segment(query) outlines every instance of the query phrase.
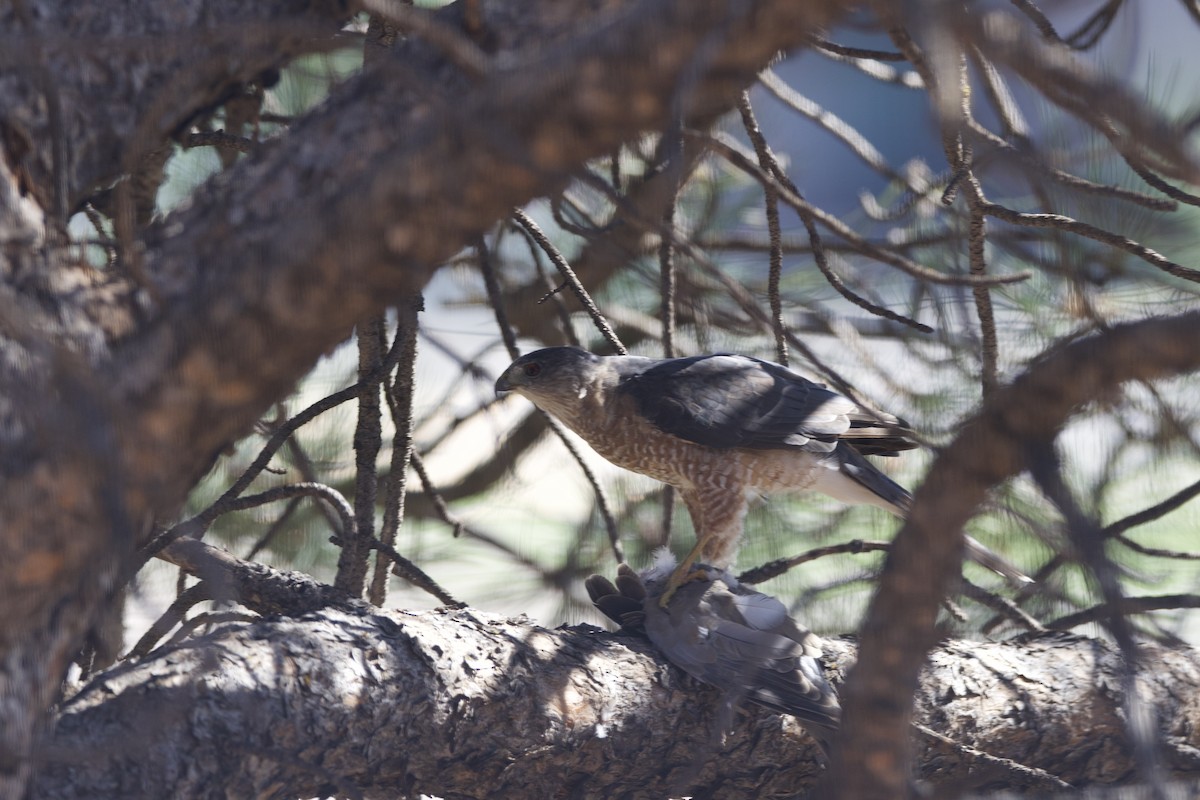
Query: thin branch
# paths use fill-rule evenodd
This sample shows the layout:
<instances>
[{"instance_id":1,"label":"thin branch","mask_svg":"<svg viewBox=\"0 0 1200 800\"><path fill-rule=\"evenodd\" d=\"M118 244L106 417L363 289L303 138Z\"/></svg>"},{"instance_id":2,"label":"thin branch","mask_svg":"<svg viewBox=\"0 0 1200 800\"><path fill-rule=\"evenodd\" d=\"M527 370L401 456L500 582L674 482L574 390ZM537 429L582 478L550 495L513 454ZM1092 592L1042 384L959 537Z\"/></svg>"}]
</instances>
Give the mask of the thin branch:
<instances>
[{"instance_id":1,"label":"thin branch","mask_svg":"<svg viewBox=\"0 0 1200 800\"><path fill-rule=\"evenodd\" d=\"M203 612L182 621L177 631L164 643L163 647L171 647L177 645L189 636L199 627L207 625L212 626L237 622L250 623L259 621L263 618L256 614L232 611L223 612Z\"/></svg>"},{"instance_id":2,"label":"thin branch","mask_svg":"<svg viewBox=\"0 0 1200 800\"><path fill-rule=\"evenodd\" d=\"M1189 608L1200 608L1200 595L1188 594L1133 597L1123 597L1115 604L1103 603L1088 609L1064 616L1048 623L1047 628L1055 630L1068 630L1085 624L1100 623L1117 616L1121 617L1161 610L1175 610Z\"/></svg>"},{"instance_id":3,"label":"thin branch","mask_svg":"<svg viewBox=\"0 0 1200 800\"><path fill-rule=\"evenodd\" d=\"M770 187L764 185L765 209L770 242L769 261L768 292L776 350L776 359L782 366L788 366L788 354L780 291L783 257L778 194ZM748 92L744 91L739 97L737 105L746 132L754 147L760 168L766 173L772 173L778 165L757 122L750 101ZM814 252L819 248L819 240L813 242ZM816 231L810 230L810 237Z\"/></svg>"},{"instance_id":4,"label":"thin branch","mask_svg":"<svg viewBox=\"0 0 1200 800\"><path fill-rule=\"evenodd\" d=\"M1031 632L1042 633L1047 630L1041 623L1010 600L987 590L963 578L960 584L960 590L963 595L977 602Z\"/></svg>"},{"instance_id":5,"label":"thin branch","mask_svg":"<svg viewBox=\"0 0 1200 800\"><path fill-rule=\"evenodd\" d=\"M392 573L438 598L443 604L452 608L463 608L467 605L457 600L444 589L431 577L414 563L399 553L393 547L375 539L371 544L372 548L388 558L392 564Z\"/></svg>"},{"instance_id":6,"label":"thin branch","mask_svg":"<svg viewBox=\"0 0 1200 800\"><path fill-rule=\"evenodd\" d=\"M861 59L843 55L830 51L817 49L819 53L832 61L845 64L861 72L876 81L918 91L924 90L925 86L924 82L918 73L914 70L909 69L905 70L879 60L871 59Z\"/></svg>"},{"instance_id":7,"label":"thin branch","mask_svg":"<svg viewBox=\"0 0 1200 800\"><path fill-rule=\"evenodd\" d=\"M1011 759L997 757L978 749L958 742L919 723L913 723L913 728L928 738L948 746L963 755L994 767L998 767L1006 772L1031 781L1040 786L1045 786L1060 790L1074 790L1072 785L1045 770L1021 764Z\"/></svg>"},{"instance_id":8,"label":"thin branch","mask_svg":"<svg viewBox=\"0 0 1200 800\"><path fill-rule=\"evenodd\" d=\"M138 659L148 654L159 640L184 619L188 611L198 603L214 599L209 582L202 581L185 590L175 599L164 613L150 627L127 654L126 659Z\"/></svg>"},{"instance_id":9,"label":"thin branch","mask_svg":"<svg viewBox=\"0 0 1200 800\"><path fill-rule=\"evenodd\" d=\"M1031 20L1045 39L1057 43L1062 43L1061 38L1050 21L1041 10L1030 0L1010 0L1010 2Z\"/></svg>"},{"instance_id":10,"label":"thin branch","mask_svg":"<svg viewBox=\"0 0 1200 800\"><path fill-rule=\"evenodd\" d=\"M253 545L245 557L246 560L253 560L256 555L267 547L284 527L286 523L299 507L304 498L295 496L288 502L283 511Z\"/></svg>"},{"instance_id":11,"label":"thin branch","mask_svg":"<svg viewBox=\"0 0 1200 800\"><path fill-rule=\"evenodd\" d=\"M605 492L599 481L561 424L546 412L537 409L577 463L592 487L605 523L610 543L618 563L624 563L624 556L618 528ZM490 301L507 348L513 360L519 356L515 334L510 326L504 309L505 304L484 244L480 238L477 247ZM544 239L544 234L518 209L513 215L540 245ZM624 349L613 335L613 339L624 355ZM558 251L548 252L553 260ZM586 297L586 293L581 285L578 290ZM573 279L574 274L567 265L567 271ZM607 327L601 316L600 321Z\"/></svg>"},{"instance_id":12,"label":"thin branch","mask_svg":"<svg viewBox=\"0 0 1200 800\"><path fill-rule=\"evenodd\" d=\"M626 355L627 351L582 284L564 257L553 245L543 231L520 208L513 211L513 218L530 234L556 266L593 321L597 328L619 355Z\"/></svg>"},{"instance_id":13,"label":"thin branch","mask_svg":"<svg viewBox=\"0 0 1200 800\"><path fill-rule=\"evenodd\" d=\"M696 237L696 244L706 250L744 250L754 252L769 252L770 241L760 236L737 232L713 232ZM892 248L898 251L912 249L936 247L957 241L961 238L959 234L947 231L940 231L896 240L870 240L872 245L879 248ZM792 253L813 253L811 241L806 237L784 235L782 242L785 252ZM826 252L843 253L858 252L856 248L844 243L834 242L822 242L822 247Z\"/></svg>"},{"instance_id":14,"label":"thin branch","mask_svg":"<svg viewBox=\"0 0 1200 800\"><path fill-rule=\"evenodd\" d=\"M1063 515L1071 540L1094 579L1104 600L1103 607L1108 613L1100 613L1097 618L1112 635L1122 655L1122 686L1127 717L1125 725L1141 775L1159 795L1163 779L1161 759L1154 737L1154 711L1139 691L1137 684L1138 673L1145 669L1130 622L1127 617L1119 612L1125 598L1119 578L1119 571L1104 547L1105 536L1098 523L1081 509L1063 478L1060 461L1052 441L1025 442L1025 449L1028 469L1041 490Z\"/></svg>"},{"instance_id":15,"label":"thin branch","mask_svg":"<svg viewBox=\"0 0 1200 800\"><path fill-rule=\"evenodd\" d=\"M575 235L584 239L591 239L604 234L611 230L612 223L598 223L583 207L582 203L578 200L567 190L550 199L550 208L553 220L563 232ZM569 210L581 222L575 222L567 218L564 209Z\"/></svg>"},{"instance_id":16,"label":"thin branch","mask_svg":"<svg viewBox=\"0 0 1200 800\"><path fill-rule=\"evenodd\" d=\"M1196 174L1196 164L1177 125L1166 120L1158 110L1149 107L1142 96L1103 72L1100 66L1073 56L1061 46L1032 34L1019 18L1000 13L988 14L985 25L982 15L956 14L957 34L980 50L989 61L1002 63L1048 99L1105 136L1125 159L1141 163L1171 177L1191 182Z\"/></svg>"},{"instance_id":17,"label":"thin branch","mask_svg":"<svg viewBox=\"0 0 1200 800\"><path fill-rule=\"evenodd\" d=\"M384 381L384 390L394 428L389 472L386 481L385 507L379 540L383 547L394 547L404 520L407 495L407 468L413 448L415 377L415 368L419 327L418 314L423 308L423 298L418 295L403 300L398 304L396 337L403 341L397 373L394 379ZM383 606L387 593L387 568L377 557L368 596L375 606Z\"/></svg>"},{"instance_id":18,"label":"thin branch","mask_svg":"<svg viewBox=\"0 0 1200 800\"><path fill-rule=\"evenodd\" d=\"M510 220L510 227L525 241L530 253L530 258L540 278L545 285L547 292L538 302L539 306L548 301L552 302L559 319L562 335L569 344L576 346L582 346L574 329L570 313L560 293L562 285L555 286L542 261L543 252L536 242L526 229Z\"/></svg>"},{"instance_id":19,"label":"thin branch","mask_svg":"<svg viewBox=\"0 0 1200 800\"><path fill-rule=\"evenodd\" d=\"M1174 211L1179 207L1176 202L1111 184L1102 184L1079 177L1042 161L1034 154L1018 148L997 135L972 118L967 121L967 132L998 150L1002 154L1010 154L1029 167L1070 189L1090 194L1117 199L1136 204L1157 211ZM993 156L992 162L998 160Z\"/></svg>"},{"instance_id":20,"label":"thin branch","mask_svg":"<svg viewBox=\"0 0 1200 800\"><path fill-rule=\"evenodd\" d=\"M738 167L763 184L775 186L780 198L799 213L808 214L852 245L861 253L882 263L892 266L917 279L940 285L980 285L991 286L1021 282L1031 277L1031 273L1024 272L1003 276L991 276L947 275L924 267L896 253L877 246L855 232L838 218L813 205L781 185L775 178L764 173L747 156L740 152L738 146L722 137L694 131L686 131L685 135L707 144Z\"/></svg>"},{"instance_id":21,"label":"thin branch","mask_svg":"<svg viewBox=\"0 0 1200 800\"><path fill-rule=\"evenodd\" d=\"M675 332L677 320L676 298L677 286L674 239L675 235L675 219L682 182L683 139L674 135L667 159L668 169L674 169L679 176L675 183L675 188L663 214L662 225L669 235L659 237L660 305L663 357L675 358ZM661 492L661 533L658 546L665 547L670 544L674 523L676 493L675 486L663 485Z\"/></svg>"},{"instance_id":22,"label":"thin branch","mask_svg":"<svg viewBox=\"0 0 1200 800\"><path fill-rule=\"evenodd\" d=\"M223 550L196 539L184 538L171 541L158 554L159 558L177 566L210 585L214 600L235 602L257 613L265 615L281 614L297 617L318 609L333 607L363 611L371 608L364 602L350 597L334 587L317 581L303 573L280 570L255 562L244 561Z\"/></svg>"},{"instance_id":23,"label":"thin branch","mask_svg":"<svg viewBox=\"0 0 1200 800\"><path fill-rule=\"evenodd\" d=\"M375 514L378 489L378 458L382 445L381 384L386 377L381 370L385 350L386 320L384 314L377 314L357 326L358 373L361 389L358 396L358 413L353 438L355 461L354 511L356 525L342 532L334 586L354 596L361 596L365 588L369 554L369 542L375 539Z\"/></svg>"},{"instance_id":24,"label":"thin branch","mask_svg":"<svg viewBox=\"0 0 1200 800\"><path fill-rule=\"evenodd\" d=\"M998 385L998 354L999 346L994 311L988 287L974 286L972 290L981 334L982 397L988 397ZM968 222L968 253L971 273L980 276L987 275L987 265L985 253L986 231L984 215L978 203L971 201Z\"/></svg>"},{"instance_id":25,"label":"thin branch","mask_svg":"<svg viewBox=\"0 0 1200 800\"><path fill-rule=\"evenodd\" d=\"M1200 206L1200 196L1185 191L1176 187L1157 175L1147 166L1137 159L1126 157L1125 161L1130 168L1149 185L1176 201L1193 206Z\"/></svg>"},{"instance_id":26,"label":"thin branch","mask_svg":"<svg viewBox=\"0 0 1200 800\"><path fill-rule=\"evenodd\" d=\"M305 482L317 483L321 482L318 469L298 438L294 436L289 438L285 446L293 467L299 472L301 480ZM339 530L341 526L335 511L324 504L318 504L317 509L331 530ZM278 472L267 467L265 471L272 473Z\"/></svg>"},{"instance_id":27,"label":"thin branch","mask_svg":"<svg viewBox=\"0 0 1200 800\"><path fill-rule=\"evenodd\" d=\"M418 36L434 45L454 63L471 77L477 79L484 77L492 68L491 59L471 40L436 17L431 11L404 3L399 0L363 0L363 4L368 10L394 21L405 33Z\"/></svg>"},{"instance_id":28,"label":"thin branch","mask_svg":"<svg viewBox=\"0 0 1200 800\"><path fill-rule=\"evenodd\" d=\"M1159 503L1108 525L1102 530L1105 537L1121 536L1129 530L1160 518L1177 509L1200 494L1200 481L1197 481L1172 495Z\"/></svg>"},{"instance_id":29,"label":"thin branch","mask_svg":"<svg viewBox=\"0 0 1200 800\"><path fill-rule=\"evenodd\" d=\"M1127 252L1174 276L1195 282L1200 282L1200 270L1184 267L1166 258L1154 250L1124 236L1101 229L1060 214L1038 213L1021 213L995 203L987 202L981 207L984 213L1015 225L1038 228L1047 228L1061 230L1098 241L1116 249Z\"/></svg>"},{"instance_id":30,"label":"thin branch","mask_svg":"<svg viewBox=\"0 0 1200 800\"><path fill-rule=\"evenodd\" d=\"M1104 539L1115 538L1129 548L1146 555L1183 560L1200 560L1200 554L1173 551L1146 547L1137 543L1124 535L1128 530L1157 519L1175 510L1200 493L1200 481L1181 490L1162 502L1110 524L1101 530ZM1045 586L1049 578L1057 571L1071 562L1071 558L1065 553L1057 553L1034 574L1032 584L1018 594L1018 603L1027 598L1040 586ZM981 628L986 635L1000 621L994 617Z\"/></svg>"},{"instance_id":31,"label":"thin branch","mask_svg":"<svg viewBox=\"0 0 1200 800\"><path fill-rule=\"evenodd\" d=\"M849 542L811 549L792 557L775 560L742 573L737 577L740 582L758 584L783 574L798 565L831 555L844 554L858 554L872 552L887 552L891 546L890 542L863 540L856 539Z\"/></svg>"},{"instance_id":32,"label":"thin branch","mask_svg":"<svg viewBox=\"0 0 1200 800\"><path fill-rule=\"evenodd\" d=\"M903 54L894 52L847 46L834 43L819 37L813 37L812 44L818 49L850 58L883 61L890 61L899 62L907 60Z\"/></svg>"},{"instance_id":33,"label":"thin branch","mask_svg":"<svg viewBox=\"0 0 1200 800\"><path fill-rule=\"evenodd\" d=\"M96 231L106 254L106 268L111 269L117 268L118 254L117 250L104 227L102 216L91 202L84 204L83 209L86 217Z\"/></svg>"},{"instance_id":34,"label":"thin branch","mask_svg":"<svg viewBox=\"0 0 1200 800\"><path fill-rule=\"evenodd\" d=\"M465 536L482 542L502 552L514 562L522 564L541 576L545 577L545 571L541 565L507 545L495 537L466 525L453 513L439 491L432 482L419 453L414 449L410 462L422 484L423 492L430 501L440 519L451 528L453 537Z\"/></svg>"},{"instance_id":35,"label":"thin branch","mask_svg":"<svg viewBox=\"0 0 1200 800\"><path fill-rule=\"evenodd\" d=\"M312 482L301 482L274 487L259 493L234 499L223 507L222 514L251 508L295 497L312 497L322 500L338 514L342 528L335 534L340 538L354 535L356 528L355 510L342 494L328 485Z\"/></svg>"},{"instance_id":36,"label":"thin branch","mask_svg":"<svg viewBox=\"0 0 1200 800\"><path fill-rule=\"evenodd\" d=\"M410 463L422 484L423 491L430 501L439 517L444 522L451 527L453 537L457 538L465 531L466 527L451 511L448 505L440 493L433 484L424 465L422 456L415 449L410 455Z\"/></svg>"},{"instance_id":37,"label":"thin branch","mask_svg":"<svg viewBox=\"0 0 1200 800\"><path fill-rule=\"evenodd\" d=\"M508 319L504 297L501 287L490 257L489 250L483 237L478 237L475 244L479 267L485 284L485 288L505 346L510 358L514 360L521 356L514 330Z\"/></svg>"},{"instance_id":38,"label":"thin branch","mask_svg":"<svg viewBox=\"0 0 1200 800\"><path fill-rule=\"evenodd\" d=\"M1127 548L1144 555L1179 560L1200 560L1200 553L1189 552L1149 547L1138 543L1123 535L1117 535L1116 540Z\"/></svg>"},{"instance_id":39,"label":"thin branch","mask_svg":"<svg viewBox=\"0 0 1200 800\"><path fill-rule=\"evenodd\" d=\"M675 332L677 315L676 302L676 272L674 239L675 221L679 192L678 187L664 212L662 222L663 228L672 234L660 237L659 252L660 292L660 315L662 330L661 336L664 358L675 358ZM682 147L677 150L681 155Z\"/></svg>"},{"instance_id":40,"label":"thin branch","mask_svg":"<svg viewBox=\"0 0 1200 800\"><path fill-rule=\"evenodd\" d=\"M797 91L776 74L772 69L761 71L758 77L760 84L786 105L823 128L847 146L854 154L875 171L887 178L907 186L915 193L917 188L911 186L906 176L893 168L886 157L873 144L868 138L844 120Z\"/></svg>"},{"instance_id":41,"label":"thin branch","mask_svg":"<svg viewBox=\"0 0 1200 800\"><path fill-rule=\"evenodd\" d=\"M231 510L238 497L268 465L275 454L289 439L296 430L325 412L356 397L364 385L360 382L318 400L276 428L254 460L234 483L210 506L191 518L173 526L157 536L140 551L138 566L143 565L170 542L184 535L200 536L217 517ZM394 346L384 361L381 375L393 367L399 356L399 349Z\"/></svg>"},{"instance_id":42,"label":"thin branch","mask_svg":"<svg viewBox=\"0 0 1200 800\"><path fill-rule=\"evenodd\" d=\"M183 138L182 146L186 149L209 146L244 153L252 152L258 143L248 138L227 133L223 129L214 131L194 132L186 134Z\"/></svg>"},{"instance_id":43,"label":"thin branch","mask_svg":"<svg viewBox=\"0 0 1200 800\"><path fill-rule=\"evenodd\" d=\"M1076 49L1085 50L1095 46L1111 26L1125 0L1110 0L1098 9L1075 31L1064 39L1067 44Z\"/></svg>"}]
</instances>

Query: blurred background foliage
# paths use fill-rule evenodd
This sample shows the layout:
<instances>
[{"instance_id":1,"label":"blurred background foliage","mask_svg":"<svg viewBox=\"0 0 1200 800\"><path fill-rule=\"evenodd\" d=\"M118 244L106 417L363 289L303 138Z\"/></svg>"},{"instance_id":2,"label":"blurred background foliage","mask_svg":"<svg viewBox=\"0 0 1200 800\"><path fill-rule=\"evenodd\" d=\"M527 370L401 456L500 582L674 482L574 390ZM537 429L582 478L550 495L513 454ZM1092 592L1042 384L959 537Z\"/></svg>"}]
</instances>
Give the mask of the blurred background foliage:
<instances>
[{"instance_id":1,"label":"blurred background foliage","mask_svg":"<svg viewBox=\"0 0 1200 800\"><path fill-rule=\"evenodd\" d=\"M435 493L410 469L404 522L394 546L460 600L493 613L527 613L545 624L598 620L582 589L584 576L616 570L596 492L575 460L522 398L495 401L491 383L509 361L476 251L464 251L426 288L415 371L414 442ZM661 235L631 219L673 169L682 182L674 208L675 353L725 351L776 358L769 316L771 233L762 185L696 137L685 137L682 152L671 142L648 138L594 164L589 177L524 210L548 235L632 353L664 354ZM770 147L807 201L842 221L861 237L947 277L969 274L969 215L946 160L928 96L910 65L814 47L783 61L747 96ZM971 288L915 279L823 232L829 267L855 296L931 327L927 334L848 302L815 265L814 247L796 211L780 203L780 297L792 368L908 420L928 445L881 465L897 480L915 488L934 456L982 400L982 328ZM1177 311L1196 303L1197 287L1114 247L1056 229L1015 226L988 220L985 256L990 274L1030 273L1028 279L993 288L998 379L1005 383L1051 344L1121 321ZM991 200L1020 211L1059 213L1122 234L1182 264L1198 263L1197 208L1183 203L1169 213L1067 186L1048 175L1048 166L1100 183L1146 193L1145 184L1098 134L1013 75L996 73L1026 129L1014 133L982 87L971 96L976 120L1017 153L1036 154L1034 166L982 136L974 145L975 168ZM1200 390L1182 379L1096 399L1059 440L1067 477L1077 496L1107 525L1152 506L1200 481ZM1137 88L1175 119L1195 120L1200 112L1200 30L1177 3L1125 3L1083 58ZM523 350L575 340L600 353L613 352L543 252L511 221L493 231L486 242L505 312ZM329 540L338 523L326 507L307 497L220 516L209 535L237 554L332 581L338 555ZM854 539L887 541L899 523L875 508L846 509L820 496L767 497L752 509L740 569ZM856 628L883 553L838 554L803 563L760 587L787 600L819 632L846 632ZM216 115L209 128L255 140L269 140L361 65L366 18L345 31L345 48L299 60L283 71L248 120ZM1118 540L1109 545L1131 595L1193 593L1200 505L1188 504L1126 533L1141 552ZM1024 477L1003 488L970 532L1033 574L1068 547L1057 512ZM246 493L294 481L318 481L353 496L355 403L348 401L300 428ZM640 567L666 539L681 553L691 544L690 522L681 506L665 521L661 486L611 467L579 444L609 501L629 562ZM327 357L261 428L220 459L191 499L190 514L211 504L255 458L272 426L357 379L356 345L351 341ZM1045 623L1098 602L1081 570L1067 563L1018 602ZM165 216L237 153L204 146L178 149L158 199ZM175 569L155 561L142 572L129 613L131 639L173 599ZM982 605L964 600L946 622L958 633L1013 633ZM1200 639L1195 613L1183 609L1138 617L1140 626L1157 635ZM893 44L864 22L828 33L839 45L891 52ZM1082 27L1103 3L1046 3L1060 32ZM388 605L431 608L436 599L393 577ZM736 112L718 121L713 130L754 159L751 143ZM968 563L966 577L1001 594L1014 594L998 577ZM388 476L392 422L385 416L379 480ZM975 62L972 86L981 87L983 72ZM443 500L457 527L436 509ZM1144 548L1181 551L1165 558Z\"/></svg>"}]
</instances>

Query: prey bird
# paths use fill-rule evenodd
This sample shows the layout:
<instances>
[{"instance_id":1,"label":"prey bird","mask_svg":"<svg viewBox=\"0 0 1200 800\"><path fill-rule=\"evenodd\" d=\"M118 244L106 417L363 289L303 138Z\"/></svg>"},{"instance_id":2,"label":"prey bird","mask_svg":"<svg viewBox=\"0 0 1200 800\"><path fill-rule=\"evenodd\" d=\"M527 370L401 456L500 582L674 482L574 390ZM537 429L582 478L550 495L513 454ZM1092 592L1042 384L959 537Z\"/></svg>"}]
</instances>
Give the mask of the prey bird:
<instances>
[{"instance_id":1,"label":"prey bird","mask_svg":"<svg viewBox=\"0 0 1200 800\"><path fill-rule=\"evenodd\" d=\"M615 585L602 576L591 575L585 584L596 607L627 630L642 630L667 660L697 679L723 691L713 738L717 740L732 729L734 711L743 699L795 717L815 740L826 757L840 722L840 706L835 692L825 678L820 661L821 640L793 619L779 600L740 583L727 571L705 565L697 565L686 584L678 588L664 609L659 602L676 562L665 548L652 566L639 574L622 563Z\"/></svg>"}]
</instances>

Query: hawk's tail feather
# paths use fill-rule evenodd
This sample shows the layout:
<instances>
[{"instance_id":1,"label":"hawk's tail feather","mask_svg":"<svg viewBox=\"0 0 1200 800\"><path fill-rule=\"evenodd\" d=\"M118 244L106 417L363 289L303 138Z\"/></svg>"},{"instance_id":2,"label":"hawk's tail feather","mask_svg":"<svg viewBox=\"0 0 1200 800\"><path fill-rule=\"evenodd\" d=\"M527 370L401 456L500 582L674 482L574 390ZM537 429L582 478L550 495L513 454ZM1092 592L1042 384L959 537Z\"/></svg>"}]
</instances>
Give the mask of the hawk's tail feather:
<instances>
[{"instance_id":1,"label":"hawk's tail feather","mask_svg":"<svg viewBox=\"0 0 1200 800\"><path fill-rule=\"evenodd\" d=\"M858 448L840 447L834 452L838 458L841 472L869 491L877 499L869 501L903 518L907 516L913 498L908 491L882 473L863 457ZM965 535L965 554L968 559L1001 575L1016 587L1032 583L1032 579L1006 559L969 535Z\"/></svg>"},{"instance_id":2,"label":"hawk's tail feather","mask_svg":"<svg viewBox=\"0 0 1200 800\"><path fill-rule=\"evenodd\" d=\"M824 490L836 498L849 502L867 503L878 506L900 517L905 517L911 504L911 494L905 489L883 473L865 458L857 447L843 441L835 450L833 454L836 459L839 472L852 480L859 487L868 491L861 500Z\"/></svg>"},{"instance_id":3,"label":"hawk's tail feather","mask_svg":"<svg viewBox=\"0 0 1200 800\"><path fill-rule=\"evenodd\" d=\"M896 456L901 452L919 447L910 425L904 419L880 412L867 412L863 411L850 415L850 428L839 437L863 455Z\"/></svg>"}]
</instances>

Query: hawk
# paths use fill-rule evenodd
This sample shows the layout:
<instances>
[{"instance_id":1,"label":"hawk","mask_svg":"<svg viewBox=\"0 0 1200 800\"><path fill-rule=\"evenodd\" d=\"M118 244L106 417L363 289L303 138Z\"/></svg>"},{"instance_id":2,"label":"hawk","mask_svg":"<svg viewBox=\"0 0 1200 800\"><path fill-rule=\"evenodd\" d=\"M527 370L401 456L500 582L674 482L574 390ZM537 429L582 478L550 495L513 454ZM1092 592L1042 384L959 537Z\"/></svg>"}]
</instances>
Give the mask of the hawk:
<instances>
[{"instance_id":1,"label":"hawk","mask_svg":"<svg viewBox=\"0 0 1200 800\"><path fill-rule=\"evenodd\" d=\"M743 522L752 493L813 490L849 504L870 504L904 518L912 500L908 492L873 466L863 455L893 456L917 446L899 418L866 410L849 399L773 363L746 356L719 354L670 359L596 355L576 347L551 347L531 352L515 360L495 382L498 396L515 391L561 421L608 461L675 487L690 513L697 543L675 571L662 600L664 606L697 559L722 569L732 564L743 533ZM1029 579L968 536L968 556L1019 581Z\"/></svg>"},{"instance_id":2,"label":"hawk","mask_svg":"<svg viewBox=\"0 0 1200 800\"><path fill-rule=\"evenodd\" d=\"M723 691L714 733L719 737L731 730L734 710L743 699L795 717L828 755L829 745L840 724L840 706L835 692L826 680L819 659L822 654L820 639L794 620L779 600L742 584L727 571L699 564L687 583L678 589L664 609L659 602L675 563L669 551L664 549L651 567L638 574L627 565L620 565L616 585L599 575L591 575L586 583L589 595L598 609L627 629L641 629L670 662L697 679Z\"/></svg>"}]
</instances>

